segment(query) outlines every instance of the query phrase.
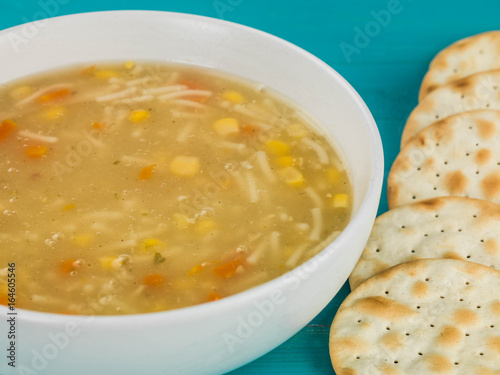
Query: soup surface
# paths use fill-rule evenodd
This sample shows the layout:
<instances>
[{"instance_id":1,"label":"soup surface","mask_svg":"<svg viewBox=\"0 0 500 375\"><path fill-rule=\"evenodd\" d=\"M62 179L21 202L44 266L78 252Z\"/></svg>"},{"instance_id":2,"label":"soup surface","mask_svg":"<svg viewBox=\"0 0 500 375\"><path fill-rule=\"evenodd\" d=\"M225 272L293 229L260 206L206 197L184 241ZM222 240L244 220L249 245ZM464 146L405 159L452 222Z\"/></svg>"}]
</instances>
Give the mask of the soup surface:
<instances>
[{"instance_id":1,"label":"soup surface","mask_svg":"<svg viewBox=\"0 0 500 375\"><path fill-rule=\"evenodd\" d=\"M98 315L143 313L173 309L217 300L263 283L292 269L314 255L346 226L351 214L351 188L346 171L332 147L295 108L278 95L259 85L200 68L159 64L128 63L66 68L3 85L0 93L0 304L8 304L7 283L8 263L16 263L16 307L56 313Z\"/></svg>"}]
</instances>

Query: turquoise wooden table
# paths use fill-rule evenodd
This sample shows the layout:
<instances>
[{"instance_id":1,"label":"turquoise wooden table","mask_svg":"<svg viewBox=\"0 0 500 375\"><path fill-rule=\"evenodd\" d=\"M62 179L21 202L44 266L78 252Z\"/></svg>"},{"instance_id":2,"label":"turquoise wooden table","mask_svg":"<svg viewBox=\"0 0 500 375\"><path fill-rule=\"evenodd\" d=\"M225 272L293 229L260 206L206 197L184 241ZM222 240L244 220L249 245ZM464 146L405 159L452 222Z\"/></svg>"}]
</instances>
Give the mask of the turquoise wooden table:
<instances>
[{"instance_id":1,"label":"turquoise wooden table","mask_svg":"<svg viewBox=\"0 0 500 375\"><path fill-rule=\"evenodd\" d=\"M257 28L287 40L307 50L326 62L346 78L360 94L370 108L377 123L383 140L386 160L386 175L398 151L399 140L406 117L417 102L417 93L422 78L432 57L443 47L460 38L484 31L500 28L500 4L497 0L453 1L419 0L348 0L340 1L314 0L304 1L282 0L159 0L39 0L0 0L0 29L45 17L92 11L134 9L176 11L220 18ZM232 375L260 374L333 374L328 351L328 337L329 327L338 307L350 290L345 284L342 289L326 308L301 331L278 348L257 360L233 372ZM386 190L384 185L379 213L387 210Z\"/></svg>"}]
</instances>

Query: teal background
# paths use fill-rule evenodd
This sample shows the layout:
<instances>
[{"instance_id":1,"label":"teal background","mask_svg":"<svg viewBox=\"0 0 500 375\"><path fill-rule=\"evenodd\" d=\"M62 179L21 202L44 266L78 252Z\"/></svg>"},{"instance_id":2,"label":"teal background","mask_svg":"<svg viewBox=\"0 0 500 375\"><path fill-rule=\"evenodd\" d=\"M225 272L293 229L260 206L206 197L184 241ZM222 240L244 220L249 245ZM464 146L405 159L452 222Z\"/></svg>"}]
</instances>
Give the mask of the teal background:
<instances>
[{"instance_id":1,"label":"teal background","mask_svg":"<svg viewBox=\"0 0 500 375\"><path fill-rule=\"evenodd\" d=\"M147 0L52 0L38 1L16 0L0 0L0 30L42 17L96 11L133 9L174 11L220 18L253 27L268 32L298 45L326 62L346 78L365 100L377 123L383 140L386 164L386 177L399 148L399 139L407 116L417 102L418 89L432 57L442 48L458 39L481 32L500 28L500 2L496 0L455 1L423 0L351 0L337 1L315 0L304 1L280 0L163 0L159 1ZM319 315L296 335L267 355L231 373L233 375L260 374L334 374L330 362L328 348L329 327L338 307L350 290L345 284L341 291ZM385 183L379 213L387 211L386 188ZM368 35L364 38L360 37L360 30ZM48 2L54 6L47 8Z\"/></svg>"}]
</instances>

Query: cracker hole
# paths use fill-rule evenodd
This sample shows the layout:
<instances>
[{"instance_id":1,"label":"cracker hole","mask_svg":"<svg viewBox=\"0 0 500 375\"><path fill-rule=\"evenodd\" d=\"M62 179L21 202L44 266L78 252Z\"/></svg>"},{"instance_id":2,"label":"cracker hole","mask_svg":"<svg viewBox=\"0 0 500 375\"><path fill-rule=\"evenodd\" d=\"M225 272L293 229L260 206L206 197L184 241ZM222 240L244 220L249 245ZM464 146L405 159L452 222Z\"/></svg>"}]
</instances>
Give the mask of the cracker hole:
<instances>
[{"instance_id":1,"label":"cracker hole","mask_svg":"<svg viewBox=\"0 0 500 375\"><path fill-rule=\"evenodd\" d=\"M419 352L418 355L422 356L424 354L421 352Z\"/></svg>"},{"instance_id":2,"label":"cracker hole","mask_svg":"<svg viewBox=\"0 0 500 375\"><path fill-rule=\"evenodd\" d=\"M356 322L360 323L363 321L359 320Z\"/></svg>"},{"instance_id":3,"label":"cracker hole","mask_svg":"<svg viewBox=\"0 0 500 375\"><path fill-rule=\"evenodd\" d=\"M436 213L435 218L438 218L440 216L437 214Z\"/></svg>"},{"instance_id":4,"label":"cracker hole","mask_svg":"<svg viewBox=\"0 0 500 375\"><path fill-rule=\"evenodd\" d=\"M486 106L486 108L489 108L490 107L490 103L487 103Z\"/></svg>"},{"instance_id":5,"label":"cracker hole","mask_svg":"<svg viewBox=\"0 0 500 375\"><path fill-rule=\"evenodd\" d=\"M461 227L459 230L458 228L458 232L462 232L462 231Z\"/></svg>"},{"instance_id":6,"label":"cracker hole","mask_svg":"<svg viewBox=\"0 0 500 375\"><path fill-rule=\"evenodd\" d=\"M415 250L411 250L411 253L415 253Z\"/></svg>"},{"instance_id":7,"label":"cracker hole","mask_svg":"<svg viewBox=\"0 0 500 375\"><path fill-rule=\"evenodd\" d=\"M465 336L469 337L471 335L468 333L466 333Z\"/></svg>"},{"instance_id":8,"label":"cracker hole","mask_svg":"<svg viewBox=\"0 0 500 375\"><path fill-rule=\"evenodd\" d=\"M464 284L469 285L470 283L468 281Z\"/></svg>"},{"instance_id":9,"label":"cracker hole","mask_svg":"<svg viewBox=\"0 0 500 375\"><path fill-rule=\"evenodd\" d=\"M473 218L477 218L477 215L473 215Z\"/></svg>"},{"instance_id":10,"label":"cracker hole","mask_svg":"<svg viewBox=\"0 0 500 375\"><path fill-rule=\"evenodd\" d=\"M388 295L389 293L389 291L385 291L385 294Z\"/></svg>"},{"instance_id":11,"label":"cracker hole","mask_svg":"<svg viewBox=\"0 0 500 375\"><path fill-rule=\"evenodd\" d=\"M390 327L385 327L387 328L385 329L389 331L390 329Z\"/></svg>"},{"instance_id":12,"label":"cracker hole","mask_svg":"<svg viewBox=\"0 0 500 375\"><path fill-rule=\"evenodd\" d=\"M380 249L376 249L376 252L380 252Z\"/></svg>"},{"instance_id":13,"label":"cracker hole","mask_svg":"<svg viewBox=\"0 0 500 375\"><path fill-rule=\"evenodd\" d=\"M436 327L432 324L430 324L430 327L432 328Z\"/></svg>"},{"instance_id":14,"label":"cracker hole","mask_svg":"<svg viewBox=\"0 0 500 375\"><path fill-rule=\"evenodd\" d=\"M458 69L456 68L452 71L455 73L459 72L458 71Z\"/></svg>"},{"instance_id":15,"label":"cracker hole","mask_svg":"<svg viewBox=\"0 0 500 375\"><path fill-rule=\"evenodd\" d=\"M494 328L496 326L494 325L490 325L490 328Z\"/></svg>"},{"instance_id":16,"label":"cracker hole","mask_svg":"<svg viewBox=\"0 0 500 375\"><path fill-rule=\"evenodd\" d=\"M464 155L468 157L468 156L471 154L467 153Z\"/></svg>"},{"instance_id":17,"label":"cracker hole","mask_svg":"<svg viewBox=\"0 0 500 375\"><path fill-rule=\"evenodd\" d=\"M444 296L440 296L441 299L445 299L445 297Z\"/></svg>"},{"instance_id":18,"label":"cracker hole","mask_svg":"<svg viewBox=\"0 0 500 375\"><path fill-rule=\"evenodd\" d=\"M481 352L481 353L478 354L481 356L483 356L485 354Z\"/></svg>"},{"instance_id":19,"label":"cracker hole","mask_svg":"<svg viewBox=\"0 0 500 375\"><path fill-rule=\"evenodd\" d=\"M469 259L471 258L471 255L467 255L466 258Z\"/></svg>"},{"instance_id":20,"label":"cracker hole","mask_svg":"<svg viewBox=\"0 0 500 375\"><path fill-rule=\"evenodd\" d=\"M439 232L444 233L446 231L443 229Z\"/></svg>"},{"instance_id":21,"label":"cracker hole","mask_svg":"<svg viewBox=\"0 0 500 375\"><path fill-rule=\"evenodd\" d=\"M439 115L435 115L435 119L439 119Z\"/></svg>"},{"instance_id":22,"label":"cracker hole","mask_svg":"<svg viewBox=\"0 0 500 375\"><path fill-rule=\"evenodd\" d=\"M477 309L480 309L482 307L479 305L475 307L479 308Z\"/></svg>"},{"instance_id":23,"label":"cracker hole","mask_svg":"<svg viewBox=\"0 0 500 375\"><path fill-rule=\"evenodd\" d=\"M404 229L406 228L405 225L402 225L401 228Z\"/></svg>"},{"instance_id":24,"label":"cracker hole","mask_svg":"<svg viewBox=\"0 0 500 375\"><path fill-rule=\"evenodd\" d=\"M454 365L459 365L459 362L455 362Z\"/></svg>"},{"instance_id":25,"label":"cracker hole","mask_svg":"<svg viewBox=\"0 0 500 375\"><path fill-rule=\"evenodd\" d=\"M458 301L463 302L464 300L462 298Z\"/></svg>"},{"instance_id":26,"label":"cracker hole","mask_svg":"<svg viewBox=\"0 0 500 375\"><path fill-rule=\"evenodd\" d=\"M429 234L424 234L425 237L429 236L427 235Z\"/></svg>"},{"instance_id":27,"label":"cracker hole","mask_svg":"<svg viewBox=\"0 0 500 375\"><path fill-rule=\"evenodd\" d=\"M461 99L464 99L465 95L463 93L461 96Z\"/></svg>"},{"instance_id":28,"label":"cracker hole","mask_svg":"<svg viewBox=\"0 0 500 375\"><path fill-rule=\"evenodd\" d=\"M416 198L416 196L412 196L412 199L415 200Z\"/></svg>"},{"instance_id":29,"label":"cracker hole","mask_svg":"<svg viewBox=\"0 0 500 375\"><path fill-rule=\"evenodd\" d=\"M476 171L477 176L480 172L478 171Z\"/></svg>"},{"instance_id":30,"label":"cracker hole","mask_svg":"<svg viewBox=\"0 0 500 375\"><path fill-rule=\"evenodd\" d=\"M437 187L434 187L433 190L437 190Z\"/></svg>"},{"instance_id":31,"label":"cracker hole","mask_svg":"<svg viewBox=\"0 0 500 375\"><path fill-rule=\"evenodd\" d=\"M422 307L420 306L416 306L417 309L420 309Z\"/></svg>"},{"instance_id":32,"label":"cracker hole","mask_svg":"<svg viewBox=\"0 0 500 375\"><path fill-rule=\"evenodd\" d=\"M431 279L427 278L426 277L425 281L429 281Z\"/></svg>"},{"instance_id":33,"label":"cracker hole","mask_svg":"<svg viewBox=\"0 0 500 375\"><path fill-rule=\"evenodd\" d=\"M407 333L404 335L409 336L410 336L410 333Z\"/></svg>"},{"instance_id":34,"label":"cracker hole","mask_svg":"<svg viewBox=\"0 0 500 375\"><path fill-rule=\"evenodd\" d=\"M398 364L398 361L396 360L393 362L396 364Z\"/></svg>"},{"instance_id":35,"label":"cracker hole","mask_svg":"<svg viewBox=\"0 0 500 375\"><path fill-rule=\"evenodd\" d=\"M484 239L481 239L480 242L484 243Z\"/></svg>"},{"instance_id":36,"label":"cracker hole","mask_svg":"<svg viewBox=\"0 0 500 375\"><path fill-rule=\"evenodd\" d=\"M470 125L469 130L472 130L474 128L471 126Z\"/></svg>"},{"instance_id":37,"label":"cracker hole","mask_svg":"<svg viewBox=\"0 0 500 375\"><path fill-rule=\"evenodd\" d=\"M440 174L438 173L437 172L436 177L440 177Z\"/></svg>"},{"instance_id":38,"label":"cracker hole","mask_svg":"<svg viewBox=\"0 0 500 375\"><path fill-rule=\"evenodd\" d=\"M356 356L356 359L360 359L360 356Z\"/></svg>"}]
</instances>

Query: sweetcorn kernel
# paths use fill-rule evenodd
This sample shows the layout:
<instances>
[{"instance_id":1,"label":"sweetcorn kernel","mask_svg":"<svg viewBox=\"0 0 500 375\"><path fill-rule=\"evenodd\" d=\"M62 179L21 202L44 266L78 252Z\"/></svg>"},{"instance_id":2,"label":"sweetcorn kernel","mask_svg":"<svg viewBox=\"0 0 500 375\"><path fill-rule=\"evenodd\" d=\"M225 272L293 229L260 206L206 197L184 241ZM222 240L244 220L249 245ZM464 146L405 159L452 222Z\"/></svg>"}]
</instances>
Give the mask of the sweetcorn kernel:
<instances>
[{"instance_id":1,"label":"sweetcorn kernel","mask_svg":"<svg viewBox=\"0 0 500 375\"><path fill-rule=\"evenodd\" d=\"M117 258L115 257L101 257L99 260L100 264L103 269L110 270L112 269L112 262Z\"/></svg>"},{"instance_id":2,"label":"sweetcorn kernel","mask_svg":"<svg viewBox=\"0 0 500 375\"><path fill-rule=\"evenodd\" d=\"M244 97L238 92L234 91L227 91L223 93L222 97L227 100L231 101L232 103L237 104L241 103L244 101Z\"/></svg>"},{"instance_id":3,"label":"sweetcorn kernel","mask_svg":"<svg viewBox=\"0 0 500 375\"><path fill-rule=\"evenodd\" d=\"M266 142L266 147L269 152L275 155L280 156L284 156L289 153L290 148L287 144L281 141L274 140L270 140Z\"/></svg>"},{"instance_id":4,"label":"sweetcorn kernel","mask_svg":"<svg viewBox=\"0 0 500 375\"><path fill-rule=\"evenodd\" d=\"M142 122L148 119L150 115L148 111L144 110L133 110L129 116L130 121L137 123Z\"/></svg>"},{"instance_id":5,"label":"sweetcorn kernel","mask_svg":"<svg viewBox=\"0 0 500 375\"><path fill-rule=\"evenodd\" d=\"M200 168L199 158L192 156L178 156L173 159L170 165L171 172L177 175L185 177L190 177L194 176L199 172Z\"/></svg>"},{"instance_id":6,"label":"sweetcorn kernel","mask_svg":"<svg viewBox=\"0 0 500 375\"><path fill-rule=\"evenodd\" d=\"M163 242L160 240L153 238L147 238L142 242L142 246L143 250L147 251L158 247L163 246Z\"/></svg>"},{"instance_id":7,"label":"sweetcorn kernel","mask_svg":"<svg viewBox=\"0 0 500 375\"><path fill-rule=\"evenodd\" d=\"M129 70L133 68L135 65L135 63L131 61L129 61L125 63L124 66L125 68Z\"/></svg>"},{"instance_id":8,"label":"sweetcorn kernel","mask_svg":"<svg viewBox=\"0 0 500 375\"><path fill-rule=\"evenodd\" d=\"M42 112L43 117L44 117L47 119L55 119L59 118L63 116L65 112L65 108L63 107L52 107L54 108L50 108Z\"/></svg>"},{"instance_id":9,"label":"sweetcorn kernel","mask_svg":"<svg viewBox=\"0 0 500 375\"><path fill-rule=\"evenodd\" d=\"M237 120L233 118L223 118L216 121L215 120L214 126L213 124L215 130L219 135L224 136L237 133L239 132L239 125Z\"/></svg>"},{"instance_id":10,"label":"sweetcorn kernel","mask_svg":"<svg viewBox=\"0 0 500 375\"><path fill-rule=\"evenodd\" d=\"M304 178L302 174L297 168L290 166L280 169L279 173L282 179L288 184L292 185L297 186L301 185L304 181Z\"/></svg>"},{"instance_id":11,"label":"sweetcorn kernel","mask_svg":"<svg viewBox=\"0 0 500 375\"><path fill-rule=\"evenodd\" d=\"M83 235L78 235L73 237L73 241L75 245L82 247L83 247L87 246L91 244L93 240L93 236L89 234L81 234Z\"/></svg>"},{"instance_id":12,"label":"sweetcorn kernel","mask_svg":"<svg viewBox=\"0 0 500 375\"><path fill-rule=\"evenodd\" d=\"M282 167L293 166L296 164L296 160L294 157L290 156L283 156L278 158L277 159L277 163Z\"/></svg>"},{"instance_id":13,"label":"sweetcorn kernel","mask_svg":"<svg viewBox=\"0 0 500 375\"><path fill-rule=\"evenodd\" d=\"M330 183L335 184L337 184L340 180L340 172L335 168L328 168L326 171L327 177Z\"/></svg>"},{"instance_id":14,"label":"sweetcorn kernel","mask_svg":"<svg viewBox=\"0 0 500 375\"><path fill-rule=\"evenodd\" d=\"M71 210L75 208L75 204L73 203L71 203L63 207L63 211L64 210L68 211Z\"/></svg>"},{"instance_id":15,"label":"sweetcorn kernel","mask_svg":"<svg viewBox=\"0 0 500 375\"><path fill-rule=\"evenodd\" d=\"M216 224L214 221L207 219L206 219L198 222L195 228L197 232L201 234L205 234L208 233L216 228Z\"/></svg>"},{"instance_id":16,"label":"sweetcorn kernel","mask_svg":"<svg viewBox=\"0 0 500 375\"><path fill-rule=\"evenodd\" d=\"M115 78L119 77L119 73L115 71L111 70L99 70L93 73L96 78L102 79L106 79Z\"/></svg>"},{"instance_id":17,"label":"sweetcorn kernel","mask_svg":"<svg viewBox=\"0 0 500 375\"><path fill-rule=\"evenodd\" d=\"M33 93L33 88L30 86L24 85L18 87L11 91L10 96L15 100L19 100L23 99L27 97L31 94Z\"/></svg>"},{"instance_id":18,"label":"sweetcorn kernel","mask_svg":"<svg viewBox=\"0 0 500 375\"><path fill-rule=\"evenodd\" d=\"M336 194L333 198L333 206L336 208L347 208L349 203L349 196L346 194Z\"/></svg>"},{"instance_id":19,"label":"sweetcorn kernel","mask_svg":"<svg viewBox=\"0 0 500 375\"><path fill-rule=\"evenodd\" d=\"M179 229L187 229L187 228L189 225L190 224L187 215L178 213L176 213L173 215L175 227L176 226Z\"/></svg>"}]
</instances>

